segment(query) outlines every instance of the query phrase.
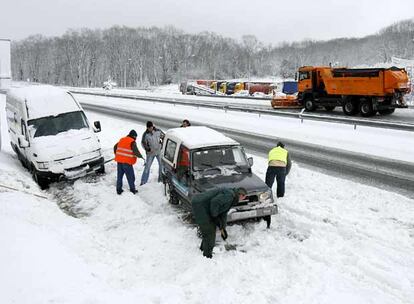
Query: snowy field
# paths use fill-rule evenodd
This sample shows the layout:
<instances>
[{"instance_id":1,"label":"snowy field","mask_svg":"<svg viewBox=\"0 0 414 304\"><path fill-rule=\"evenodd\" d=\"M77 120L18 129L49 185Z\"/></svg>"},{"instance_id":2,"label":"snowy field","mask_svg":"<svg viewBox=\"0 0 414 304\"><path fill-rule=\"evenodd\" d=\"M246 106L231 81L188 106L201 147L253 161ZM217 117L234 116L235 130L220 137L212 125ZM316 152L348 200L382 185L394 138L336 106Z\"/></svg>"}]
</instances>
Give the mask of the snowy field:
<instances>
[{"instance_id":1,"label":"snowy field","mask_svg":"<svg viewBox=\"0 0 414 304\"><path fill-rule=\"evenodd\" d=\"M140 112L174 118L180 117L189 119L193 123L207 123L220 127L242 130L252 133L264 134L274 137L293 140L345 150L388 158L397 159L414 163L414 132L359 126L355 130L353 125L319 121L305 120L301 123L300 119L294 118L246 113L194 107L131 100L79 94L75 96L80 103L110 106L117 108L135 110Z\"/></svg>"},{"instance_id":2,"label":"snowy field","mask_svg":"<svg viewBox=\"0 0 414 304\"><path fill-rule=\"evenodd\" d=\"M106 176L82 178L71 185L53 185L49 191L40 191L31 178L29 173L23 169L8 145L8 136L5 121L4 100L0 100L3 145L0 154L0 184L46 197L42 198L0 187L0 283L0 303L268 303L414 303L414 201L400 195L314 172L294 164L287 181L287 196L279 200L280 214L273 216L271 229L267 230L264 222L230 226L228 243L237 245L237 251L225 251L223 240L219 239L211 261L202 257L195 227L182 219L182 212L168 204L163 196L162 184L156 183L156 162L152 169L149 183L140 188L137 196L126 191L121 197L115 194L116 165L109 163ZM90 121L101 120L103 130L99 135L104 149L111 149L115 142L133 127L139 133L144 132L144 126L88 112ZM264 158L253 155L255 173L264 178L267 163ZM69 204L78 218L70 217L57 207ZM139 179L143 169L142 162L138 162L134 170Z\"/></svg>"}]
</instances>

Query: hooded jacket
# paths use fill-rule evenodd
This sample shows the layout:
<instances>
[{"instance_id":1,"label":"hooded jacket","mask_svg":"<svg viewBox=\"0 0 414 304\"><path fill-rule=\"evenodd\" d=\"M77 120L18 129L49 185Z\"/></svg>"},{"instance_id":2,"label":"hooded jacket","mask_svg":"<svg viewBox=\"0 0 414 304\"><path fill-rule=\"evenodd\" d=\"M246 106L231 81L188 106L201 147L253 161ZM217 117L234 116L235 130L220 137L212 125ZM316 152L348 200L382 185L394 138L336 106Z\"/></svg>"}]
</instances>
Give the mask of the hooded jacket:
<instances>
[{"instance_id":1,"label":"hooded jacket","mask_svg":"<svg viewBox=\"0 0 414 304\"><path fill-rule=\"evenodd\" d=\"M142 136L141 143L147 154L148 155L155 155L159 154L162 147L162 140L164 136L164 134L161 130L154 127L152 132L148 130L145 131Z\"/></svg>"}]
</instances>

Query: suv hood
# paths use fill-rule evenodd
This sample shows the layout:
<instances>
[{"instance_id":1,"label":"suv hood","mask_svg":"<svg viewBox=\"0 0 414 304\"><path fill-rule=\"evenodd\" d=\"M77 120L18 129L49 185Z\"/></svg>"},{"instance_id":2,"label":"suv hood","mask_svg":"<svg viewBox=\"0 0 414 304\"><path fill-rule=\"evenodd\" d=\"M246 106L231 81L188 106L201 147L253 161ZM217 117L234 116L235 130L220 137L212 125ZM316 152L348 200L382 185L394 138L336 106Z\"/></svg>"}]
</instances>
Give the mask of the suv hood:
<instances>
[{"instance_id":1,"label":"suv hood","mask_svg":"<svg viewBox=\"0 0 414 304\"><path fill-rule=\"evenodd\" d=\"M100 146L96 136L87 128L79 130L72 130L52 136L44 136L33 139L33 152L38 154L38 158L37 161L54 161L68 158L98 150Z\"/></svg>"},{"instance_id":2,"label":"suv hood","mask_svg":"<svg viewBox=\"0 0 414 304\"><path fill-rule=\"evenodd\" d=\"M256 175L251 173L246 174L242 174L227 176L218 176L211 178L202 178L195 180L195 187L198 191L202 192L210 190L214 188L222 187L229 188L235 188L242 187L246 189L248 193L251 192L257 192L266 191L270 188Z\"/></svg>"}]
</instances>

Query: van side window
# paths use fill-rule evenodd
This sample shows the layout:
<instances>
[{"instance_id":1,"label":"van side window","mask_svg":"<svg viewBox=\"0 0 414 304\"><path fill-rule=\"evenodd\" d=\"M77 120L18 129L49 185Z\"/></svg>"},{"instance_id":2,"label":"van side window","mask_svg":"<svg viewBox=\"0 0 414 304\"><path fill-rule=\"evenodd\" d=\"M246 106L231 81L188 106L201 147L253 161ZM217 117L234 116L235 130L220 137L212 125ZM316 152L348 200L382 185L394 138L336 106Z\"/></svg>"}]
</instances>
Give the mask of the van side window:
<instances>
[{"instance_id":1,"label":"van side window","mask_svg":"<svg viewBox=\"0 0 414 304\"><path fill-rule=\"evenodd\" d=\"M177 143L173 141L170 139L168 139L166 146L165 153L164 151L164 156L166 159L172 163L173 163L174 159L175 151L176 151Z\"/></svg>"}]
</instances>

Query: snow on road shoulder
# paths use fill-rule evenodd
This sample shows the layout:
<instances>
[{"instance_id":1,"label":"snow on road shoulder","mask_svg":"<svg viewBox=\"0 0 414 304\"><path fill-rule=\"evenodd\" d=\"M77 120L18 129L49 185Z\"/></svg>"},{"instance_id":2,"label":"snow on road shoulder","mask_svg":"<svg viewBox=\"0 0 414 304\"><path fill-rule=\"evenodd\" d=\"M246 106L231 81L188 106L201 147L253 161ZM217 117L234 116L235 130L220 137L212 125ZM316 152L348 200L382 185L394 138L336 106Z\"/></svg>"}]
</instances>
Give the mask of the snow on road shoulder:
<instances>
[{"instance_id":1,"label":"snow on road shoulder","mask_svg":"<svg viewBox=\"0 0 414 304\"><path fill-rule=\"evenodd\" d=\"M49 302L72 303L314 303L414 303L414 201L403 196L368 186L314 172L294 164L287 180L287 193L285 198L279 200L280 214L273 216L271 229L267 230L264 222L230 226L228 243L236 246L236 250L225 251L225 242L218 238L214 258L210 260L202 257L195 227L184 220L180 210L168 204L163 194L163 185L156 182L157 163L153 164L149 183L138 188L139 194L133 195L124 183L124 193L119 197L115 191L116 165L109 162L106 175L94 178L83 178L66 187L55 185L44 195L64 200L67 196L75 211L85 216L78 219L72 218L59 210L54 199L42 200L18 193L0 192L0 242L7 245L0 252L0 273L0 283L7 287L7 293L0 293L0 303L42 303ZM143 126L88 112L91 121L99 119L102 123L101 144L106 149L110 149L117 140L134 128L139 134L144 130ZM266 159L254 155L254 172L263 178L266 170ZM17 172L28 184L30 178L15 160L3 168ZM138 184L143 168L139 160L135 170ZM5 176L0 175L0 181L5 182Z\"/></svg>"}]
</instances>

